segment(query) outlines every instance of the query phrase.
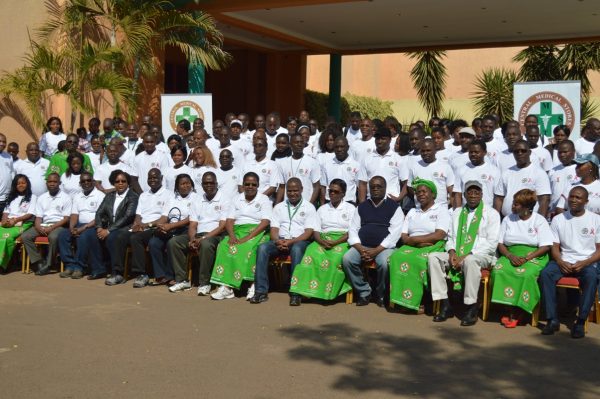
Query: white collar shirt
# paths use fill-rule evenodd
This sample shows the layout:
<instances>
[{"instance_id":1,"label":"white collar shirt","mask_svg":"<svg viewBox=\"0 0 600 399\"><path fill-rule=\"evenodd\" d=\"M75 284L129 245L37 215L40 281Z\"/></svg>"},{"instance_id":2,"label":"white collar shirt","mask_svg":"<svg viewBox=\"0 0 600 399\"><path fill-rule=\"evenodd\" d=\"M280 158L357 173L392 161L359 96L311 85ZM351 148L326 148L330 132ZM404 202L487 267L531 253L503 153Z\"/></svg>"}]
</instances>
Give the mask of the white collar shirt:
<instances>
[{"instance_id":1,"label":"white collar shirt","mask_svg":"<svg viewBox=\"0 0 600 399\"><path fill-rule=\"evenodd\" d=\"M471 251L474 255L491 256L495 256L496 251L500 236L500 216L496 210L491 207L484 204L482 212L482 217L473 247ZM456 250L456 241L458 234L459 221L462 208L458 208L453 212L451 227L449 231L448 240L446 244L446 250L448 251L452 249ZM467 217L467 229L470 224L475 214L475 210L471 210Z\"/></svg>"},{"instance_id":2,"label":"white collar shirt","mask_svg":"<svg viewBox=\"0 0 600 399\"><path fill-rule=\"evenodd\" d=\"M95 216L98 209L105 196L105 194L95 188L86 196L83 191L73 196L73 202L71 210L71 214L74 214L78 215L78 222L85 224L89 223L95 219Z\"/></svg>"},{"instance_id":3,"label":"white collar shirt","mask_svg":"<svg viewBox=\"0 0 600 399\"><path fill-rule=\"evenodd\" d=\"M451 222L451 217L447 208L442 205L433 203L435 204L425 211L419 208L414 208L409 211L404 221L402 229L402 234L407 234L412 237L417 237L433 233L437 230L442 230L448 234Z\"/></svg>"},{"instance_id":4,"label":"white collar shirt","mask_svg":"<svg viewBox=\"0 0 600 399\"><path fill-rule=\"evenodd\" d=\"M174 196L174 194L166 190L164 186L154 193L151 190L144 192L140 195L136 211L136 215L141 215L141 223L147 223L152 222L160 218L165 206Z\"/></svg>"},{"instance_id":5,"label":"white collar shirt","mask_svg":"<svg viewBox=\"0 0 600 399\"><path fill-rule=\"evenodd\" d=\"M278 204L274 207L271 222L271 228L279 228L279 238L292 239L297 237L304 233L306 229L316 230L318 227L316 214L316 210L313 204L305 200L301 200L296 206L291 205L287 200Z\"/></svg>"},{"instance_id":6,"label":"white collar shirt","mask_svg":"<svg viewBox=\"0 0 600 399\"><path fill-rule=\"evenodd\" d=\"M221 193L217 191L215 195L210 201L205 194L198 196L197 200L192 203L191 213L189 217L191 222L197 222L197 233L207 233L216 229L221 221L225 221L230 208L230 202L227 198L223 197Z\"/></svg>"},{"instance_id":7,"label":"white collar shirt","mask_svg":"<svg viewBox=\"0 0 600 399\"><path fill-rule=\"evenodd\" d=\"M121 194L115 193L116 194L115 199L113 206L113 221L115 220L118 207L122 203L126 196L129 190L129 187L126 191Z\"/></svg>"},{"instance_id":8,"label":"white collar shirt","mask_svg":"<svg viewBox=\"0 0 600 399\"><path fill-rule=\"evenodd\" d=\"M6 206L4 213L8 214L8 218L15 218L23 216L27 214L34 214L36 208L37 200L37 196L33 193L29 202L22 202L25 196L18 196Z\"/></svg>"},{"instance_id":9,"label":"white collar shirt","mask_svg":"<svg viewBox=\"0 0 600 399\"><path fill-rule=\"evenodd\" d=\"M31 183L32 193L39 197L39 196L47 191L45 175L49 165L49 160L40 157L35 163L30 161L29 159L25 159L20 163L15 166L15 174L23 174L27 176Z\"/></svg>"},{"instance_id":10,"label":"white collar shirt","mask_svg":"<svg viewBox=\"0 0 600 399\"><path fill-rule=\"evenodd\" d=\"M320 183L324 190L326 190L326 199L329 200L329 196L328 187L333 179L341 179L346 182L347 188L344 198L344 201L349 201L356 202L356 194L359 176L360 164L349 155L345 160L341 161L334 156L330 159L322 166L322 170Z\"/></svg>"},{"instance_id":11,"label":"white collar shirt","mask_svg":"<svg viewBox=\"0 0 600 399\"><path fill-rule=\"evenodd\" d=\"M405 218L402 208L398 206L394 214L390 220L390 226L388 229L389 233L382 241L380 245L387 249L395 248L397 243L400 238ZM359 211L357 206L351 219L350 228L348 234L348 243L350 246L361 243L359 232L362 225ZM386 201L393 201L387 197L375 207L377 208L382 205ZM372 201L370 198L368 201Z\"/></svg>"},{"instance_id":12,"label":"white collar shirt","mask_svg":"<svg viewBox=\"0 0 600 399\"><path fill-rule=\"evenodd\" d=\"M342 201L336 208L330 203L323 205L317 210L318 226L315 230L322 233L339 232L348 232L351 220L354 214L356 207L349 203Z\"/></svg>"},{"instance_id":13,"label":"white collar shirt","mask_svg":"<svg viewBox=\"0 0 600 399\"><path fill-rule=\"evenodd\" d=\"M319 165L315 159L307 155L303 155L303 157L299 159L295 159L291 156L275 160L279 170L279 174L278 185L285 185L290 178L295 177L300 179L303 187L302 198L309 202L314 191L313 184L319 182L321 177L321 171ZM288 198L286 194L284 198Z\"/></svg>"},{"instance_id":14,"label":"white collar shirt","mask_svg":"<svg viewBox=\"0 0 600 399\"><path fill-rule=\"evenodd\" d=\"M167 201L162 211L161 216L166 217L168 223L174 223L183 220L188 219L190 216L193 204L199 201L199 197L196 192L191 192L185 197L180 196L182 195L177 194L173 195L170 200Z\"/></svg>"},{"instance_id":15,"label":"white collar shirt","mask_svg":"<svg viewBox=\"0 0 600 399\"><path fill-rule=\"evenodd\" d=\"M258 192L253 200L247 201L244 193L240 193L233 201L230 207L227 215L227 219L233 219L235 225L250 224L258 224L263 220L270 220L272 213L272 203L268 197Z\"/></svg>"},{"instance_id":16,"label":"white collar shirt","mask_svg":"<svg viewBox=\"0 0 600 399\"><path fill-rule=\"evenodd\" d=\"M152 154L148 154L145 150L135 157L135 167L134 169L138 178L138 182L143 192L147 192L150 188L147 183L148 173L151 169L156 168L162 171L167 169L170 165L171 159L165 153L158 150L155 150Z\"/></svg>"},{"instance_id":17,"label":"white collar shirt","mask_svg":"<svg viewBox=\"0 0 600 399\"><path fill-rule=\"evenodd\" d=\"M126 164L120 161L115 164L110 164L107 160L107 162L101 164L98 169L94 169L94 180L100 182L102 188L106 190L114 188L114 186L110 183L109 179L110 175L113 171L118 169L131 175L132 177L137 175L133 169L132 169Z\"/></svg>"},{"instance_id":18,"label":"white collar shirt","mask_svg":"<svg viewBox=\"0 0 600 399\"><path fill-rule=\"evenodd\" d=\"M359 172L358 177L359 181L363 181L367 183L374 176L381 176L385 178L387 187L386 192L395 196L400 196L401 187L400 182L408 179L407 160L395 152L391 147L385 154L381 155L376 151L364 157Z\"/></svg>"},{"instance_id":19,"label":"white collar shirt","mask_svg":"<svg viewBox=\"0 0 600 399\"><path fill-rule=\"evenodd\" d=\"M65 216L69 216L71 211L72 203L70 196L60 190L55 196L51 196L49 192L43 194L37 199L35 216L42 219L42 224L52 224L62 220Z\"/></svg>"},{"instance_id":20,"label":"white collar shirt","mask_svg":"<svg viewBox=\"0 0 600 399\"><path fill-rule=\"evenodd\" d=\"M276 187L277 185L276 181L275 181L278 170L276 163L267 157L260 161L256 161L255 155L251 158L247 159L244 165L243 173L241 175L240 181L238 182L239 186L243 184L242 180L244 175L249 172L255 172L259 177L259 193L263 193L271 187Z\"/></svg>"},{"instance_id":21,"label":"white collar shirt","mask_svg":"<svg viewBox=\"0 0 600 399\"><path fill-rule=\"evenodd\" d=\"M14 175L13 162L11 155L3 151L4 152L0 152L0 200L5 201L10 192L11 186Z\"/></svg>"}]
</instances>

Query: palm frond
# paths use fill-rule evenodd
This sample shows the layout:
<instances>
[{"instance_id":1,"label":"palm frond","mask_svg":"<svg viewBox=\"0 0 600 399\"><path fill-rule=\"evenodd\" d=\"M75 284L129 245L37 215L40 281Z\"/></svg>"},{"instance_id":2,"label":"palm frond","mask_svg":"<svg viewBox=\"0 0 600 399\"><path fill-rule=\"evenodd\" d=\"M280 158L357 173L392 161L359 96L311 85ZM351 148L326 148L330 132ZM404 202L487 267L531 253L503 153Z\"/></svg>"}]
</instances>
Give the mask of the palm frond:
<instances>
[{"instance_id":1,"label":"palm frond","mask_svg":"<svg viewBox=\"0 0 600 399\"><path fill-rule=\"evenodd\" d=\"M437 116L442 110L442 105L444 97L444 92L446 84L446 68L441 61L447 54L443 51L425 51L423 52L417 52L409 53L409 58L418 60L411 71L411 76L414 86L417 91L417 97L430 116Z\"/></svg>"},{"instance_id":2,"label":"palm frond","mask_svg":"<svg viewBox=\"0 0 600 399\"><path fill-rule=\"evenodd\" d=\"M475 91L471 94L477 115L497 114L502 122L509 120L513 118L513 85L517 80L517 75L515 71L503 68L494 68L485 70L476 78L475 87Z\"/></svg>"},{"instance_id":3,"label":"palm frond","mask_svg":"<svg viewBox=\"0 0 600 399\"><path fill-rule=\"evenodd\" d=\"M544 81L559 80L563 79L563 69L558 59L558 47L551 45L545 46L530 46L520 51L513 59L513 61L522 63L521 67L518 74L519 81Z\"/></svg>"}]
</instances>

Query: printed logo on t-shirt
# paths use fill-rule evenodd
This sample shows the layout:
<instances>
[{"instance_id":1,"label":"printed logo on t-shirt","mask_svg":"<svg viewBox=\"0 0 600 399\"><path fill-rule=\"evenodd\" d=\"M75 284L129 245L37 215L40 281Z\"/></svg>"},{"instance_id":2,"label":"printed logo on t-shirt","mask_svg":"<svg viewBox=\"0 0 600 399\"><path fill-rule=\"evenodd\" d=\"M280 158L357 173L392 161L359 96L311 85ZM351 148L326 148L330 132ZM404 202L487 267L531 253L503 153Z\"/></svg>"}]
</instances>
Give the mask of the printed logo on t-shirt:
<instances>
[{"instance_id":1,"label":"printed logo on t-shirt","mask_svg":"<svg viewBox=\"0 0 600 399\"><path fill-rule=\"evenodd\" d=\"M429 218L431 220L436 220L438 219L438 215L430 215Z\"/></svg>"},{"instance_id":2,"label":"printed logo on t-shirt","mask_svg":"<svg viewBox=\"0 0 600 399\"><path fill-rule=\"evenodd\" d=\"M530 227L528 230L528 233L532 235L536 235L538 234L538 230L539 229L535 228Z\"/></svg>"},{"instance_id":3,"label":"printed logo on t-shirt","mask_svg":"<svg viewBox=\"0 0 600 399\"><path fill-rule=\"evenodd\" d=\"M218 212L219 210L220 212L220 208L221 209L219 205L216 205L214 208L214 210Z\"/></svg>"},{"instance_id":4,"label":"printed logo on t-shirt","mask_svg":"<svg viewBox=\"0 0 600 399\"><path fill-rule=\"evenodd\" d=\"M42 171L46 171L47 170L47 166L45 165L41 165L40 168Z\"/></svg>"},{"instance_id":5,"label":"printed logo on t-shirt","mask_svg":"<svg viewBox=\"0 0 600 399\"><path fill-rule=\"evenodd\" d=\"M341 216L343 220L348 220L348 215L347 213L343 213Z\"/></svg>"},{"instance_id":6,"label":"printed logo on t-shirt","mask_svg":"<svg viewBox=\"0 0 600 399\"><path fill-rule=\"evenodd\" d=\"M160 166L161 165L157 162L151 162L151 168L159 168Z\"/></svg>"},{"instance_id":7,"label":"printed logo on t-shirt","mask_svg":"<svg viewBox=\"0 0 600 399\"><path fill-rule=\"evenodd\" d=\"M304 217L306 215L305 212L301 211L299 214L300 217Z\"/></svg>"},{"instance_id":8,"label":"printed logo on t-shirt","mask_svg":"<svg viewBox=\"0 0 600 399\"><path fill-rule=\"evenodd\" d=\"M92 201L91 203L90 201L90 207L95 207L96 206L96 202Z\"/></svg>"},{"instance_id":9,"label":"printed logo on t-shirt","mask_svg":"<svg viewBox=\"0 0 600 399\"><path fill-rule=\"evenodd\" d=\"M522 179L522 184L524 184L531 183L532 181L532 179L530 178L525 177L523 178Z\"/></svg>"},{"instance_id":10,"label":"printed logo on t-shirt","mask_svg":"<svg viewBox=\"0 0 600 399\"><path fill-rule=\"evenodd\" d=\"M595 235L595 231L594 228L589 228L591 229L585 228L584 227L581 231L581 234L585 236L586 235Z\"/></svg>"}]
</instances>

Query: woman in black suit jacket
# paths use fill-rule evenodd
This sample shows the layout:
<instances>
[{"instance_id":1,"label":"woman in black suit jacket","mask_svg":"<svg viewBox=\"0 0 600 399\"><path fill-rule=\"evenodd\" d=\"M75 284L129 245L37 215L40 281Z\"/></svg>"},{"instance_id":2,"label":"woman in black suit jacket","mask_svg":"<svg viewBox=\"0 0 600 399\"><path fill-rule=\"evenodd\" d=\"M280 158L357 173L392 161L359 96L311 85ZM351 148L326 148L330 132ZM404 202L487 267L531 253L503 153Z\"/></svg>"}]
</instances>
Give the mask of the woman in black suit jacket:
<instances>
[{"instance_id":1,"label":"woman in black suit jacket","mask_svg":"<svg viewBox=\"0 0 600 399\"><path fill-rule=\"evenodd\" d=\"M112 270L123 265L125 255L124 251L116 251L116 242L121 239L121 236L129 230L134 220L139 197L139 195L129 188L132 180L129 174L118 169L112 172L109 177L109 182L115 187L115 191L108 193L100 205L97 211L95 220L96 226L96 233L94 245L98 251L102 250L101 243L103 243L109 255ZM106 262L99 262L99 264L91 264L92 271L87 279L94 279L103 278L107 273Z\"/></svg>"}]
</instances>

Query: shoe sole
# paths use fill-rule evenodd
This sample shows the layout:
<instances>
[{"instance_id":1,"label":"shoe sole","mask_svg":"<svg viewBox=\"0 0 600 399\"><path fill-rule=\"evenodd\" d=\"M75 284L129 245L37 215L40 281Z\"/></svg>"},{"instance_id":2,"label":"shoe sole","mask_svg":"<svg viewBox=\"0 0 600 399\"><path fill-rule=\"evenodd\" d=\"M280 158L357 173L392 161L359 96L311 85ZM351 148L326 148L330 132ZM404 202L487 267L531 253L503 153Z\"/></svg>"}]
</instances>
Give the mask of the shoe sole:
<instances>
[{"instance_id":1,"label":"shoe sole","mask_svg":"<svg viewBox=\"0 0 600 399\"><path fill-rule=\"evenodd\" d=\"M169 289L169 292L174 293L186 291L188 291L192 289L191 287L189 288L184 288L176 290L173 290Z\"/></svg>"},{"instance_id":2,"label":"shoe sole","mask_svg":"<svg viewBox=\"0 0 600 399\"><path fill-rule=\"evenodd\" d=\"M216 298L211 295L211 299L216 300L232 299L236 297L234 296L236 295L232 294L231 295L223 297L217 298Z\"/></svg>"}]
</instances>

